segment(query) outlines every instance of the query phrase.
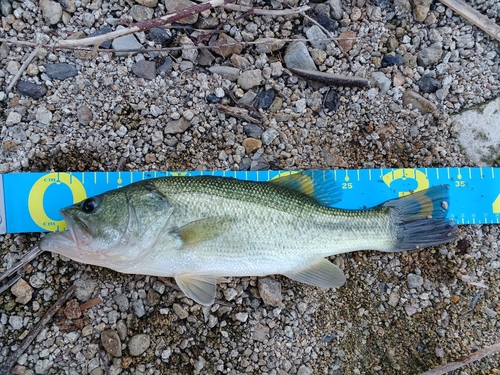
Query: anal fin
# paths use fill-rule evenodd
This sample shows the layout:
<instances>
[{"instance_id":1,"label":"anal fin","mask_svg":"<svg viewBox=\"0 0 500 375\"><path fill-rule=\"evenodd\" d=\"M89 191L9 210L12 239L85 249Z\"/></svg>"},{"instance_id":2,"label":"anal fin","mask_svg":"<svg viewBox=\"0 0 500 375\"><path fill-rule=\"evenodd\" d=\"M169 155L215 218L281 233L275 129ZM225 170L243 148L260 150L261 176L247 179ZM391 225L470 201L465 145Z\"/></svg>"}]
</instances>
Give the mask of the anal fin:
<instances>
[{"instance_id":1,"label":"anal fin","mask_svg":"<svg viewBox=\"0 0 500 375\"><path fill-rule=\"evenodd\" d=\"M202 305L209 306L214 303L216 291L216 277L213 275L190 273L183 273L175 276L176 281L181 290L190 298Z\"/></svg>"},{"instance_id":2,"label":"anal fin","mask_svg":"<svg viewBox=\"0 0 500 375\"><path fill-rule=\"evenodd\" d=\"M327 288L338 287L344 284L346 280L344 273L339 267L330 262L326 259L323 258L318 261L298 271L284 274L288 277L296 281L319 287Z\"/></svg>"}]
</instances>

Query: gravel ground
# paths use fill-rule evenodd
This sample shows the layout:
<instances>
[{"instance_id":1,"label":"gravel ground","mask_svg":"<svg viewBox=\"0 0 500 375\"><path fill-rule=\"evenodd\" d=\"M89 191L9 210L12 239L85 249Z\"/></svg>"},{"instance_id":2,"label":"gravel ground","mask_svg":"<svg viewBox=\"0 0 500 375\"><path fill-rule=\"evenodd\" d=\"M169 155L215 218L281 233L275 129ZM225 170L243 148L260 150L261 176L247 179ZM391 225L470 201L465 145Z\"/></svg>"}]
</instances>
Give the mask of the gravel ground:
<instances>
[{"instance_id":1,"label":"gravel ground","mask_svg":"<svg viewBox=\"0 0 500 375\"><path fill-rule=\"evenodd\" d=\"M236 40L241 45L208 50L153 51L127 56L41 48L20 79L21 83L8 92L6 88L33 47L4 42L0 47L0 108L2 113L0 173L24 171L66 171L343 168L459 166L474 165L461 150L449 116L494 98L500 93L498 43L437 2L413 12L407 0L365 2L360 0L304 4L290 1L291 6L310 5L307 15L341 38L346 54L331 40L302 43L293 39L323 38L311 20L300 14L278 16L247 14L220 9L204 12L192 26L138 33L135 39L113 41L113 48L187 46L193 43L219 45ZM20 283L0 296L0 363L13 352L50 306L75 281L78 287L74 299L62 308L17 363L15 374L209 374L222 373L303 374L419 374L499 341L500 283L499 228L487 225L460 227L458 243L427 250L394 254L369 252L346 254L331 259L346 271L347 284L337 290L321 290L280 277L231 279L218 286L219 303L207 309L193 303L167 281L154 277L123 275L108 270L82 265L46 253L37 258ZM67 38L81 38L99 30L162 15L176 4L144 0L81 0L2 2L2 38L48 43ZM323 72L365 77L372 82L371 88L329 88L300 79L288 70L296 59ZM40 239L40 234L0 236L3 268L8 268ZM498 354L462 369L459 374L499 374ZM473 0L471 6L500 22L500 3L495 0ZM261 120L259 124L220 112L215 104L252 108L246 113ZM241 4L274 10L283 8L281 1L245 1ZM219 25L219 40L201 37ZM263 46L261 38L278 38L286 42Z\"/></svg>"}]
</instances>

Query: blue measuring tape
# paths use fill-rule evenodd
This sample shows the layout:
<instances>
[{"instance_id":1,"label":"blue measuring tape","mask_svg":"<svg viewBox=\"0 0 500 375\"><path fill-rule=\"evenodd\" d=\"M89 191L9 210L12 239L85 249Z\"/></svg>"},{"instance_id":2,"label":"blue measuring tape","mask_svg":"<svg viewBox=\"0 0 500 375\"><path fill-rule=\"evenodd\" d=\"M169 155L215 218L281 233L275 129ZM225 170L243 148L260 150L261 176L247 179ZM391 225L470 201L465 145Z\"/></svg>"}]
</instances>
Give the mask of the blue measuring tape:
<instances>
[{"instance_id":1,"label":"blue measuring tape","mask_svg":"<svg viewBox=\"0 0 500 375\"><path fill-rule=\"evenodd\" d=\"M66 226L58 210L89 197L145 179L168 176L193 176L206 175L221 176L254 181L267 181L284 174L295 173L290 171L201 171L179 172L89 172L17 173L0 175L0 234L13 233L55 231L65 230ZM371 207L390 199L441 184L449 185L450 200L448 217L459 224L500 224L500 168L487 167L479 168L427 168L393 169L327 170L321 171L325 179L334 179L342 190L341 202L334 204L335 207L349 209L362 209Z\"/></svg>"}]
</instances>

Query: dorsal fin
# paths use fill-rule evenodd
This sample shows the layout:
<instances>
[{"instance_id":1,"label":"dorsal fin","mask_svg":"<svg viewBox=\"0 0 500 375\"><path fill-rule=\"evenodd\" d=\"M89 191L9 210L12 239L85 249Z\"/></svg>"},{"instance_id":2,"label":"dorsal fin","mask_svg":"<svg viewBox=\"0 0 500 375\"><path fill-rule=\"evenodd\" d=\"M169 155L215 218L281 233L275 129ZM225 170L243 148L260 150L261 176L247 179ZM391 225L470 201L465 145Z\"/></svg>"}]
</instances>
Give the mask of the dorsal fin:
<instances>
[{"instance_id":1,"label":"dorsal fin","mask_svg":"<svg viewBox=\"0 0 500 375\"><path fill-rule=\"evenodd\" d=\"M288 175L280 175L269 182L292 190L297 191L312 197L321 205L328 206L338 203L341 199L342 191L339 184L337 184L333 177L332 171L314 170L308 170L310 171L292 172Z\"/></svg>"}]
</instances>

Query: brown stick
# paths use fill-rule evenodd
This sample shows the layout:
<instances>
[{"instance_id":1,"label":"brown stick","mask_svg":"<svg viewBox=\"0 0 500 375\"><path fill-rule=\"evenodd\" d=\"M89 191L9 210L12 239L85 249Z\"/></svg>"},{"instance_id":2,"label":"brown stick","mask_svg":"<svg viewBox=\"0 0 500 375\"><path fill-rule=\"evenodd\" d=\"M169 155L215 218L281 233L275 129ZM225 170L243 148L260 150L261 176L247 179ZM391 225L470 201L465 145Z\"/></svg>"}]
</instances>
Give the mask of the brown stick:
<instances>
[{"instance_id":1,"label":"brown stick","mask_svg":"<svg viewBox=\"0 0 500 375\"><path fill-rule=\"evenodd\" d=\"M494 38L500 41L500 26L498 25L492 20L482 14L467 4L460 0L439 0L444 4L450 8L470 22Z\"/></svg>"},{"instance_id":2,"label":"brown stick","mask_svg":"<svg viewBox=\"0 0 500 375\"><path fill-rule=\"evenodd\" d=\"M317 71L303 69L293 68L288 68L291 72L303 78L312 80L329 85L339 86L354 87L364 88L369 86L369 82L367 79L359 77L342 75L328 73Z\"/></svg>"},{"instance_id":3,"label":"brown stick","mask_svg":"<svg viewBox=\"0 0 500 375\"><path fill-rule=\"evenodd\" d=\"M218 111L229 115L235 117L251 122L258 124L262 124L262 121L256 118L252 117L247 109L240 108L236 107L232 107L219 104L215 104L215 106Z\"/></svg>"},{"instance_id":4,"label":"brown stick","mask_svg":"<svg viewBox=\"0 0 500 375\"><path fill-rule=\"evenodd\" d=\"M500 352L500 342L493 345L483 348L472 354L458 361L446 364L446 365L427 371L420 375L443 375L455 370L459 369L471 363L479 360L487 356Z\"/></svg>"},{"instance_id":5,"label":"brown stick","mask_svg":"<svg viewBox=\"0 0 500 375\"><path fill-rule=\"evenodd\" d=\"M12 367L37 336L43 328L53 316L62 306L66 301L73 293L77 286L73 285L64 292L64 293L56 302L46 313L41 319L35 327L26 337L22 343L19 347L6 361L0 369L0 375L8 375Z\"/></svg>"},{"instance_id":6,"label":"brown stick","mask_svg":"<svg viewBox=\"0 0 500 375\"><path fill-rule=\"evenodd\" d=\"M187 8L175 13L154 19L134 24L131 27L114 31L109 33L93 37L74 40L63 40L59 42L59 46L66 47L70 46L99 45L105 41L124 36L129 34L143 31L168 24L189 16L200 13L206 10L225 5L226 4L231 3L235 0L210 0L210 1Z\"/></svg>"},{"instance_id":7,"label":"brown stick","mask_svg":"<svg viewBox=\"0 0 500 375\"><path fill-rule=\"evenodd\" d=\"M24 71L28 66L41 48L41 44L38 44L36 49L31 52L18 71L11 81L6 89L7 94L12 88L21 76Z\"/></svg>"},{"instance_id":8,"label":"brown stick","mask_svg":"<svg viewBox=\"0 0 500 375\"><path fill-rule=\"evenodd\" d=\"M43 252L38 246L35 246L26 254L24 256L21 260L12 267L4 272L3 274L0 274L0 282L1 282L22 267L30 262Z\"/></svg>"}]
</instances>

